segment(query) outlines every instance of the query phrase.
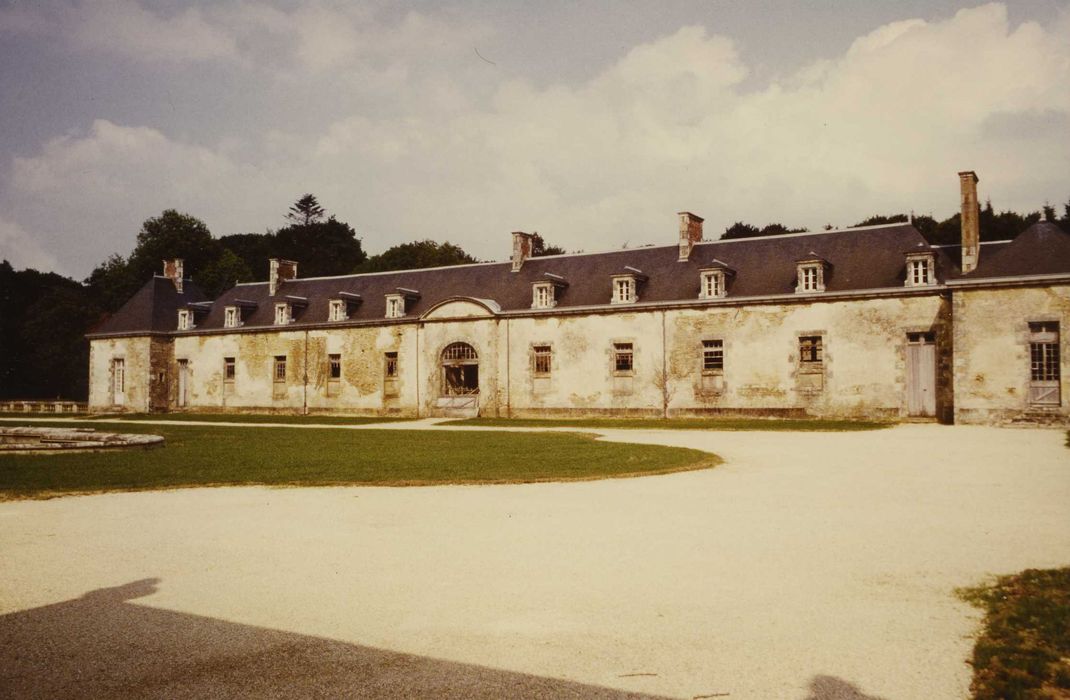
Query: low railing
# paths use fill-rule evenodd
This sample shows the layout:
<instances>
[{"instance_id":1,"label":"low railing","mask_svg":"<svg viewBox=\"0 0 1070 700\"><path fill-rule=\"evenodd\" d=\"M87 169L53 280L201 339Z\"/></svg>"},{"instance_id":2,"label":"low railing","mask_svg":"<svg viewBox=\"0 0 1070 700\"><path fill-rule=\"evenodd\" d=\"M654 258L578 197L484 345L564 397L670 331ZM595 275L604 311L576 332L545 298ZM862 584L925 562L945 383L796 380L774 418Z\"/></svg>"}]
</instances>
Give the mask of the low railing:
<instances>
[{"instance_id":1,"label":"low railing","mask_svg":"<svg viewBox=\"0 0 1070 700\"><path fill-rule=\"evenodd\" d=\"M78 414L87 412L87 403L67 400L0 400L0 413L35 413L58 414Z\"/></svg>"}]
</instances>

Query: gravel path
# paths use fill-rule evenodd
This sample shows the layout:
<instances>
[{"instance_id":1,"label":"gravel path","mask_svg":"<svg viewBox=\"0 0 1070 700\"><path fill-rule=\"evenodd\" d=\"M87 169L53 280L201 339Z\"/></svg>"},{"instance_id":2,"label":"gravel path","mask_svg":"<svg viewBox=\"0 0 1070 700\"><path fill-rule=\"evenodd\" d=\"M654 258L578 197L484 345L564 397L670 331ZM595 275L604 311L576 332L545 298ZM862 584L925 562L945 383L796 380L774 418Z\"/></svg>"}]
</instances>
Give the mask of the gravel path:
<instances>
[{"instance_id":1,"label":"gravel path","mask_svg":"<svg viewBox=\"0 0 1070 700\"><path fill-rule=\"evenodd\" d=\"M979 614L953 596L954 587L977 584L988 575L1070 564L1070 454L1061 431L908 425L864 433L774 433L606 430L607 439L705 448L727 459L718 469L628 480L474 487L285 489L216 488L0 503L0 696L150 696L315 695L621 697L626 692L658 696L814 700L966 697L970 671L966 664Z\"/></svg>"}]
</instances>

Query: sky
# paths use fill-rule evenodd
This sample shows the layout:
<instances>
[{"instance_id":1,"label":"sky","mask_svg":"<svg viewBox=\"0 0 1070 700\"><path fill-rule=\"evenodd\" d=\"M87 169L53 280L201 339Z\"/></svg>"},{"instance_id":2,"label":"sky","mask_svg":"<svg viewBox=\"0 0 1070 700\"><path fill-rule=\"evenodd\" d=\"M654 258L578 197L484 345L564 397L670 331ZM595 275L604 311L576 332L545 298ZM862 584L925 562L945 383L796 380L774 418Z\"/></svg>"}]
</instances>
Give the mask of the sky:
<instances>
[{"instance_id":1,"label":"sky","mask_svg":"<svg viewBox=\"0 0 1070 700\"><path fill-rule=\"evenodd\" d=\"M329 0L0 0L0 260L83 278L109 255L130 253L142 221L171 208L199 217L216 236L279 229L289 206L306 192L355 229L370 254L413 239L449 240L484 261L508 259L511 231L532 231L571 251L676 243L678 210L703 215L707 240L737 221L808 227L848 226L873 214L913 211L944 218L958 210L958 170L976 170L981 194L999 210L1033 211L1070 200L1070 0L1016 0L1012 3L845 0L838 2L667 0L655 3L570 1L336 2Z\"/></svg>"}]
</instances>

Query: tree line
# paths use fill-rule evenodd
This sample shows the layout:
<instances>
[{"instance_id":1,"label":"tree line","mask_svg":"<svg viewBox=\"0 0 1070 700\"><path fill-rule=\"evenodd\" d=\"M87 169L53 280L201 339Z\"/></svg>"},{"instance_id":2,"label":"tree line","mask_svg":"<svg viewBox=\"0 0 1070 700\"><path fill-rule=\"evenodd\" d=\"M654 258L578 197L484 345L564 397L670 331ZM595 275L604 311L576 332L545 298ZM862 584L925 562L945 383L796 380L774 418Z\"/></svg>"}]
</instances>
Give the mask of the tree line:
<instances>
[{"instance_id":1,"label":"tree line","mask_svg":"<svg viewBox=\"0 0 1070 700\"><path fill-rule=\"evenodd\" d=\"M83 283L54 273L29 269L17 271L5 260L0 262L0 399L34 399L57 398L84 400L88 393L88 344L85 333L128 301L154 274L160 273L163 258L184 258L185 268L210 299L237 283L266 279L268 258L277 257L298 261L301 278L475 263L477 259L455 244L424 239L398 244L376 255L368 256L352 226L327 213L312 194L305 194L288 209L285 227L261 233L241 233L214 238L204 221L171 209L143 222L133 250L126 256L114 254L97 266ZM1052 206L1025 215L1009 211L996 213L989 201L980 214L981 240L1011 239L1042 218L1055 222L1070 232L1070 201L1059 218ZM959 242L959 214L940 221L928 216L913 216L913 223L932 244ZM722 240L804 232L775 222L761 227L738 221L725 229ZM533 256L561 254L566 251L534 234ZM909 221L906 214L872 216L854 225L860 226Z\"/></svg>"}]
</instances>

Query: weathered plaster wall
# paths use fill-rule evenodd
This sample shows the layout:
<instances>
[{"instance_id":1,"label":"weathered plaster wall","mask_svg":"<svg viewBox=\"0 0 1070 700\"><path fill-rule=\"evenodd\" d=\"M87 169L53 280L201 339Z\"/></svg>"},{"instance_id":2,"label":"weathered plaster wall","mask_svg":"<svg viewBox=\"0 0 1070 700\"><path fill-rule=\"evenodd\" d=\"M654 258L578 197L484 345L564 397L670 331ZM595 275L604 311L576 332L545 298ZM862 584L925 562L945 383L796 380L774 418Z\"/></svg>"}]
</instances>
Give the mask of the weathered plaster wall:
<instances>
[{"instance_id":1,"label":"weathered plaster wall","mask_svg":"<svg viewBox=\"0 0 1070 700\"><path fill-rule=\"evenodd\" d=\"M419 372L420 414L425 416L433 411L436 403L443 393L443 378L441 360L443 349L455 342L463 342L473 346L479 358L479 385L478 404L481 415L495 416L500 414L500 379L504 378L504 369L499 366L499 327L501 322L494 318L473 317L473 319L422 323L419 330Z\"/></svg>"},{"instance_id":2,"label":"weathered plaster wall","mask_svg":"<svg viewBox=\"0 0 1070 700\"><path fill-rule=\"evenodd\" d=\"M140 337L97 339L90 342L89 393L88 406L91 411L110 411L145 412L149 410L151 380L150 373L150 337ZM113 393L113 361L116 357L124 359L125 381L124 401L121 405L115 403Z\"/></svg>"},{"instance_id":3,"label":"weathered plaster wall","mask_svg":"<svg viewBox=\"0 0 1070 700\"><path fill-rule=\"evenodd\" d=\"M956 290L953 295L955 420L963 423L1070 422L1070 386L1066 383L1070 369L1070 345L1067 341L1067 333L1070 328L1070 285L1031 288L1007 288L987 290ZM1051 407L1031 406L1028 399L1030 379L1029 321L1058 321L1060 325L1061 406Z\"/></svg>"},{"instance_id":4,"label":"weathered plaster wall","mask_svg":"<svg viewBox=\"0 0 1070 700\"><path fill-rule=\"evenodd\" d=\"M801 414L828 416L882 417L906 415L906 333L916 331L935 331L938 348L938 411L949 417L951 398L950 391L949 304L937 295L853 301L626 313L509 320L509 412L513 415L625 412L661 415L666 405L670 414L719 412ZM824 389L805 392L798 376L798 336L822 334L824 341ZM702 340L722 340L725 370L715 389L702 378ZM633 342L635 369L632 377L614 376L613 342ZM533 346L544 344L553 346L552 372L549 380L533 375ZM663 362L663 321L665 357Z\"/></svg>"}]
</instances>

